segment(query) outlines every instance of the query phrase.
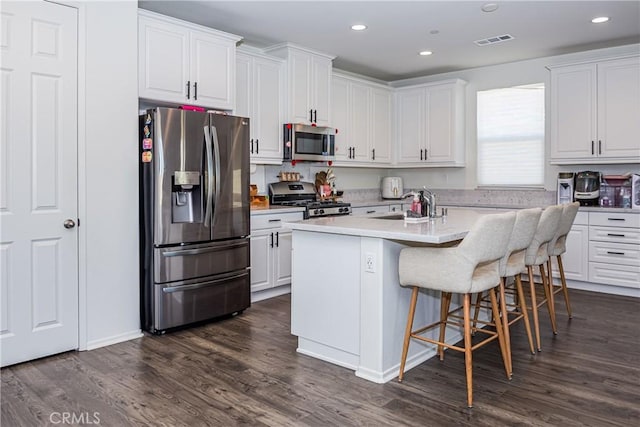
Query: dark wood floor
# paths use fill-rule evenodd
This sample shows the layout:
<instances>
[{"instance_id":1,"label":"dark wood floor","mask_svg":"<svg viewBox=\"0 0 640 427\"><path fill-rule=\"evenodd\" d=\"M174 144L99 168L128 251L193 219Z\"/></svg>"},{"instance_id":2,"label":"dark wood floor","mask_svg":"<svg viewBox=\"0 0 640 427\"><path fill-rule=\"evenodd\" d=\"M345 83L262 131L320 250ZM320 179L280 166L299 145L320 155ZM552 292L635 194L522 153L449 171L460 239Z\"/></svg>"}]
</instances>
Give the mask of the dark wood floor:
<instances>
[{"instance_id":1,"label":"dark wood floor","mask_svg":"<svg viewBox=\"0 0 640 427\"><path fill-rule=\"evenodd\" d=\"M640 300L572 290L574 318L569 321L558 300L559 336L552 337L547 316L542 316L543 353L529 355L522 325L515 328L513 334L514 374L512 381L506 381L496 345L491 344L474 353L474 409L466 409L463 355L449 351L444 362L433 359L408 372L402 385L395 380L381 386L358 378L351 371L295 353L296 340L289 332L289 295L258 303L238 317L158 337L151 336L87 352L71 352L1 370L1 426L28 426L58 424L62 413L69 412L86 419L107 426L150 425L221 426L244 425L259 426L311 425L316 426L383 425L480 425L623 426L638 425L640 418Z\"/></svg>"}]
</instances>

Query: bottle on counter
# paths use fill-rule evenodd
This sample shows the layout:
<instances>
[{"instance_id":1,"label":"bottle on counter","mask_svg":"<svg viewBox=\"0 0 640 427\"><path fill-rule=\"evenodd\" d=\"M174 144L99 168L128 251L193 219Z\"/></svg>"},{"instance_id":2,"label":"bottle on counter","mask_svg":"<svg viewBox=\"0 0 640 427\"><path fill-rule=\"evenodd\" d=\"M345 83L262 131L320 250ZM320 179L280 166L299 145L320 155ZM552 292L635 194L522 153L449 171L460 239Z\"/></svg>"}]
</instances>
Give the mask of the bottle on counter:
<instances>
[{"instance_id":1,"label":"bottle on counter","mask_svg":"<svg viewBox=\"0 0 640 427\"><path fill-rule=\"evenodd\" d=\"M419 196L418 194L415 194L413 199L411 207L411 211L412 211L418 214L421 214L422 207Z\"/></svg>"}]
</instances>

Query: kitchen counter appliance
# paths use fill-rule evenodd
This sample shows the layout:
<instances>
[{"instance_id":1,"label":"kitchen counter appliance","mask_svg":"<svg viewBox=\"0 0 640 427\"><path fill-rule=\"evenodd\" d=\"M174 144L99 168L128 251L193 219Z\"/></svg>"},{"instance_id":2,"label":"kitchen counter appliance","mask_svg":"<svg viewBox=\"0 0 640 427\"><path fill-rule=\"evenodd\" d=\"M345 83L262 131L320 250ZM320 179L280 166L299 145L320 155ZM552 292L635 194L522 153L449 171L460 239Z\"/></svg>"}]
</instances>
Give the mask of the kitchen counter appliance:
<instances>
[{"instance_id":1,"label":"kitchen counter appliance","mask_svg":"<svg viewBox=\"0 0 640 427\"><path fill-rule=\"evenodd\" d=\"M239 312L250 306L250 251L249 240L250 228L249 195L249 118L167 108L148 109L140 118L140 151L141 161L139 171L140 197L141 319L143 329L152 333L163 333L169 329Z\"/></svg>"},{"instance_id":2,"label":"kitchen counter appliance","mask_svg":"<svg viewBox=\"0 0 640 427\"><path fill-rule=\"evenodd\" d=\"M284 141L283 156L283 161L331 161L335 160L335 141L336 129L327 127L319 127L311 125L289 123L284 125L283 130Z\"/></svg>"},{"instance_id":3,"label":"kitchen counter appliance","mask_svg":"<svg viewBox=\"0 0 640 427\"><path fill-rule=\"evenodd\" d=\"M382 177L381 191L383 199L401 199L404 193L403 188L403 181L401 177Z\"/></svg>"},{"instance_id":4,"label":"kitchen counter appliance","mask_svg":"<svg viewBox=\"0 0 640 427\"><path fill-rule=\"evenodd\" d=\"M330 199L321 201L317 201L315 187L313 183L300 181L298 182L277 182L269 184L269 196L271 205L290 206L297 206L305 208L304 215L304 219L336 215L348 215L352 212L350 203L335 201Z\"/></svg>"},{"instance_id":5,"label":"kitchen counter appliance","mask_svg":"<svg viewBox=\"0 0 640 427\"><path fill-rule=\"evenodd\" d=\"M599 206L601 178L600 172L588 171L584 171L576 173L575 182L575 194L574 192L575 201L579 202L581 206Z\"/></svg>"},{"instance_id":6,"label":"kitchen counter appliance","mask_svg":"<svg viewBox=\"0 0 640 427\"><path fill-rule=\"evenodd\" d=\"M574 182L575 174L572 172L561 172L558 174L557 185L557 204L564 204L573 202L574 192Z\"/></svg>"}]
</instances>

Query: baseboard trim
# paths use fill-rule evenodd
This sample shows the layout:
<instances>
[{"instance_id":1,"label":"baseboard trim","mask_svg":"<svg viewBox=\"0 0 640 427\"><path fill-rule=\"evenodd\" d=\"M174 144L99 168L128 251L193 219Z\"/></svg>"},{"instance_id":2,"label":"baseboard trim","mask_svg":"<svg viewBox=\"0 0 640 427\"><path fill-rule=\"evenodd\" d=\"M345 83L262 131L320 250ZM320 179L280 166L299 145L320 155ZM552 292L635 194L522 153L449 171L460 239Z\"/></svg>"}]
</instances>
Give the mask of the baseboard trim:
<instances>
[{"instance_id":1,"label":"baseboard trim","mask_svg":"<svg viewBox=\"0 0 640 427\"><path fill-rule=\"evenodd\" d=\"M143 336L142 330L138 329L136 330L127 332L109 337L96 340L88 341L86 349L82 350L92 350L126 341L139 338Z\"/></svg>"}]
</instances>

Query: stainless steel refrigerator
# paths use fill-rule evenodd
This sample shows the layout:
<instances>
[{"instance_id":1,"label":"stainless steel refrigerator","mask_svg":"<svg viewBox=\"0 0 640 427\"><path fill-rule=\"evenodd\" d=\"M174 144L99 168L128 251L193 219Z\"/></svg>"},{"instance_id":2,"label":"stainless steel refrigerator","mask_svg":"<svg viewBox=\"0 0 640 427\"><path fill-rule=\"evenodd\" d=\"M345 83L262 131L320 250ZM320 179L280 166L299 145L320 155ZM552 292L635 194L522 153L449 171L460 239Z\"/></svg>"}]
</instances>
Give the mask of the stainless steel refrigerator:
<instances>
[{"instance_id":1,"label":"stainless steel refrigerator","mask_svg":"<svg viewBox=\"0 0 640 427\"><path fill-rule=\"evenodd\" d=\"M154 333L162 333L169 329L226 315L240 312L250 306L250 254L249 237L250 229L249 196L249 118L167 108L155 108L146 111L140 118L140 229L141 257L141 313L142 329Z\"/></svg>"}]
</instances>

